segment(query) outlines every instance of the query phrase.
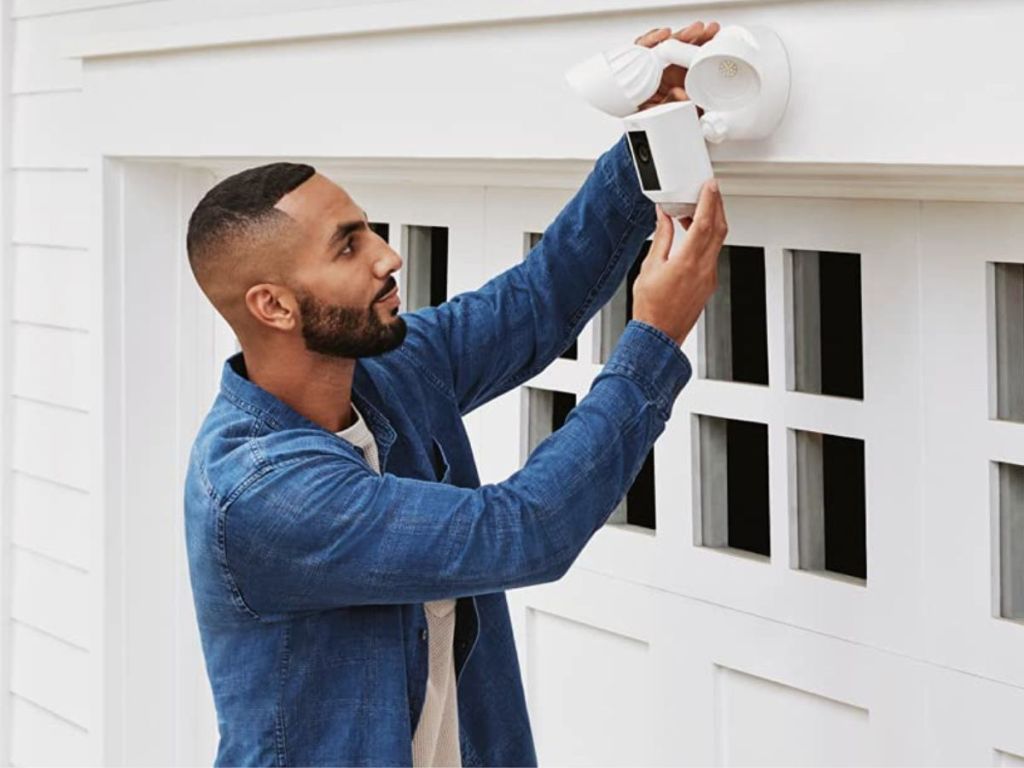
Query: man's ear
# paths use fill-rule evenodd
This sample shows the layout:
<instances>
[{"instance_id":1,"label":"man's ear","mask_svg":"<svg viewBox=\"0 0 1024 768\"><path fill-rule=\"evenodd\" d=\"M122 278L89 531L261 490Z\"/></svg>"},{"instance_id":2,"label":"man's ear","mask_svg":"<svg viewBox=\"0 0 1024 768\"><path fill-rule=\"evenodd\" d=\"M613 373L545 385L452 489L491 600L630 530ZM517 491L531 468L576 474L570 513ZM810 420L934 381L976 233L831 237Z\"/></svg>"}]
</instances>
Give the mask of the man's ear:
<instances>
[{"instance_id":1,"label":"man's ear","mask_svg":"<svg viewBox=\"0 0 1024 768\"><path fill-rule=\"evenodd\" d=\"M269 283L262 283L250 287L245 295L245 304L250 314L263 326L283 331L290 331L298 327L300 320L298 303L293 292L282 286Z\"/></svg>"}]
</instances>

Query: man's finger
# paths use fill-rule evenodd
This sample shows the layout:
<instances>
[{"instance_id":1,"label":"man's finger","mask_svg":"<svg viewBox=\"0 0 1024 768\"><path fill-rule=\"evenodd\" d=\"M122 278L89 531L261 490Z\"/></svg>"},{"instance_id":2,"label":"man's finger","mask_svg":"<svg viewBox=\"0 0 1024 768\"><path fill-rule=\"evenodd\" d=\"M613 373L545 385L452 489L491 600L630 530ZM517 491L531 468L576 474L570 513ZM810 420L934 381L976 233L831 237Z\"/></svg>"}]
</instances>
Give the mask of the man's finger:
<instances>
[{"instance_id":1,"label":"man's finger","mask_svg":"<svg viewBox=\"0 0 1024 768\"><path fill-rule=\"evenodd\" d=\"M639 36L634 40L634 45L643 45L643 42L645 39L647 37L657 30L651 30Z\"/></svg>"},{"instance_id":2,"label":"man's finger","mask_svg":"<svg viewBox=\"0 0 1024 768\"><path fill-rule=\"evenodd\" d=\"M646 47L651 47L667 39L671 34L670 28L655 28L637 38L635 44Z\"/></svg>"},{"instance_id":3,"label":"man's finger","mask_svg":"<svg viewBox=\"0 0 1024 768\"><path fill-rule=\"evenodd\" d=\"M711 241L723 241L728 231L728 224L724 204L724 200L719 187L719 190L714 201L713 212L712 234Z\"/></svg>"},{"instance_id":4,"label":"man's finger","mask_svg":"<svg viewBox=\"0 0 1024 768\"><path fill-rule=\"evenodd\" d=\"M705 27L696 44L701 45L711 40L720 30L720 25L716 22L711 22Z\"/></svg>"},{"instance_id":5,"label":"man's finger","mask_svg":"<svg viewBox=\"0 0 1024 768\"><path fill-rule=\"evenodd\" d=\"M662 210L661 206L656 206L656 227L651 246L647 258L658 262L666 260L670 251L674 234L674 230L671 218Z\"/></svg>"},{"instance_id":6,"label":"man's finger","mask_svg":"<svg viewBox=\"0 0 1024 768\"><path fill-rule=\"evenodd\" d=\"M672 35L674 38L683 42L696 43L704 31L704 24L698 20L679 30Z\"/></svg>"},{"instance_id":7,"label":"man's finger","mask_svg":"<svg viewBox=\"0 0 1024 768\"><path fill-rule=\"evenodd\" d=\"M723 238L728 229L726 214L724 206L724 200L720 192L717 196L715 224L716 231Z\"/></svg>"},{"instance_id":8,"label":"man's finger","mask_svg":"<svg viewBox=\"0 0 1024 768\"><path fill-rule=\"evenodd\" d=\"M684 101L688 100L688 96L684 88L677 86L670 89L665 99L666 102L677 101Z\"/></svg>"},{"instance_id":9,"label":"man's finger","mask_svg":"<svg viewBox=\"0 0 1024 768\"><path fill-rule=\"evenodd\" d=\"M717 208L720 201L720 195L717 181L711 178L703 185L698 200L692 223L689 229L689 236L699 238L698 245L705 244L710 240L716 224Z\"/></svg>"}]
</instances>

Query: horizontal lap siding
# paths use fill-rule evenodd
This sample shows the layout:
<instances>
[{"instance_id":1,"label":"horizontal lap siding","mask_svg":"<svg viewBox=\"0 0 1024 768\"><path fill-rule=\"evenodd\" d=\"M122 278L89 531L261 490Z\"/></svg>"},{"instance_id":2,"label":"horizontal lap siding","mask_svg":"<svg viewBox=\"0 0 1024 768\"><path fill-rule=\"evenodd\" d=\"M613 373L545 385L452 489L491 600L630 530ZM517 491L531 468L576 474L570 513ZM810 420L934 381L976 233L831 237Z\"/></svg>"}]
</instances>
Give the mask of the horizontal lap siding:
<instances>
[{"instance_id":1,"label":"horizontal lap siding","mask_svg":"<svg viewBox=\"0 0 1024 768\"><path fill-rule=\"evenodd\" d=\"M80 765L88 762L89 749L88 732L79 725L55 715L50 710L14 694L11 698L11 729L19 736L13 742L10 759L13 766L57 766Z\"/></svg>"},{"instance_id":2,"label":"horizontal lap siding","mask_svg":"<svg viewBox=\"0 0 1024 768\"><path fill-rule=\"evenodd\" d=\"M14 363L12 392L17 397L55 405L87 413L90 399L87 385L93 380L95 364L89 334L78 331L15 322L13 330L13 355Z\"/></svg>"},{"instance_id":3,"label":"horizontal lap siding","mask_svg":"<svg viewBox=\"0 0 1024 768\"><path fill-rule=\"evenodd\" d=\"M13 247L13 275L17 290L13 300L12 315L16 322L80 331L94 331L94 302L100 280L91 267L85 249L23 245Z\"/></svg>"},{"instance_id":4,"label":"horizontal lap siding","mask_svg":"<svg viewBox=\"0 0 1024 768\"><path fill-rule=\"evenodd\" d=\"M38 477L85 491L94 491L95 480L91 473L91 457L95 442L90 431L91 426L88 414L55 405L15 397L8 407L12 409L13 425L13 448L12 457L13 469Z\"/></svg>"},{"instance_id":5,"label":"horizontal lap siding","mask_svg":"<svg viewBox=\"0 0 1024 768\"><path fill-rule=\"evenodd\" d=\"M88 175L84 170L18 169L12 172L13 181L14 209L12 227L12 238L16 244L71 248L82 248L87 245L89 233Z\"/></svg>"},{"instance_id":6,"label":"horizontal lap siding","mask_svg":"<svg viewBox=\"0 0 1024 768\"><path fill-rule=\"evenodd\" d=\"M81 91L44 92L12 96L12 115L13 119L11 156L13 166L18 169L86 169L87 126L83 112L84 97Z\"/></svg>"},{"instance_id":7,"label":"horizontal lap siding","mask_svg":"<svg viewBox=\"0 0 1024 768\"><path fill-rule=\"evenodd\" d=\"M50 480L15 471L11 478L13 510L12 540L14 544L86 571L93 567L91 549L82 545L89 537L89 508L90 498L87 492Z\"/></svg>"},{"instance_id":8,"label":"horizontal lap siding","mask_svg":"<svg viewBox=\"0 0 1024 768\"><path fill-rule=\"evenodd\" d=\"M75 11L82 11L113 6L147 3L155 0L13 0L11 12L12 16L16 18L69 13Z\"/></svg>"},{"instance_id":9,"label":"horizontal lap siding","mask_svg":"<svg viewBox=\"0 0 1024 768\"><path fill-rule=\"evenodd\" d=\"M4 117L8 131L12 212L6 233L11 242L2 252L13 287L10 305L1 321L10 324L3 353L10 389L3 405L10 420L10 466L5 468L11 540L3 543L10 564L12 617L7 630L13 694L8 712L8 760L17 765L79 764L98 761L100 737L90 731L92 712L102 701L95 685L98 657L88 640L101 612L98 586L92 582L96 554L90 550L100 520L93 506L95 453L101 437L94 416L103 362L95 358L101 279L89 250L93 233L88 124L85 117L81 62L65 56L71 47L86 36L140 27L285 12L336 5L338 0L211 0L201 5L177 0L13 0L4 6L12 15L9 108Z\"/></svg>"},{"instance_id":10,"label":"horizontal lap siding","mask_svg":"<svg viewBox=\"0 0 1024 768\"><path fill-rule=\"evenodd\" d=\"M90 476L96 438L89 414L98 384L100 363L92 353L91 337L99 277L90 273L87 250L90 209L79 63L60 56L65 37L46 33L59 25L37 19L14 23L9 121L13 218L7 230L13 244L4 250L13 282L6 361L10 366L11 470L8 476L11 542L5 542L11 580L9 638L11 696L7 722L9 759L15 765L83 764L95 761L96 742L88 732L95 707L94 665L97 657L88 650L97 612L90 576L90 493L96 481ZM14 4L25 10L31 3Z\"/></svg>"},{"instance_id":11,"label":"horizontal lap siding","mask_svg":"<svg viewBox=\"0 0 1024 768\"><path fill-rule=\"evenodd\" d=\"M89 569L93 563L90 525L93 457L97 438L89 413L95 400L101 361L94 358L92 337L100 275L92 274L87 249L90 233L87 162L80 63L62 56L73 27L56 15L14 22L10 111L13 218L9 231L13 244L7 251L14 283L9 351L12 421L11 540L7 550L11 582L11 688L9 758L14 765L84 764L96 761L97 741L89 731L97 702L94 680L97 656L88 650L98 610ZM14 14L66 8L79 3L14 2Z\"/></svg>"},{"instance_id":12,"label":"horizontal lap siding","mask_svg":"<svg viewBox=\"0 0 1024 768\"><path fill-rule=\"evenodd\" d=\"M82 86L82 70L81 61L63 55L66 47L72 43L75 34L81 34L82 21L74 22L82 14L71 14L19 19L14 25L12 46L13 66L11 89L14 94L51 93L70 90L79 92Z\"/></svg>"},{"instance_id":13,"label":"horizontal lap siding","mask_svg":"<svg viewBox=\"0 0 1024 768\"><path fill-rule=\"evenodd\" d=\"M10 636L11 650L15 655L15 662L12 666L11 689L16 694L51 712L56 716L88 729L91 725L94 712L90 681L91 677L90 654L84 649L39 629L12 619ZM21 736L15 732L11 740L16 746Z\"/></svg>"},{"instance_id":14,"label":"horizontal lap siding","mask_svg":"<svg viewBox=\"0 0 1024 768\"><path fill-rule=\"evenodd\" d=\"M16 545L12 549L12 598L11 611L13 619L65 641L81 649L87 649L91 643L89 636L91 625L89 614L88 574L81 569Z\"/></svg>"}]
</instances>

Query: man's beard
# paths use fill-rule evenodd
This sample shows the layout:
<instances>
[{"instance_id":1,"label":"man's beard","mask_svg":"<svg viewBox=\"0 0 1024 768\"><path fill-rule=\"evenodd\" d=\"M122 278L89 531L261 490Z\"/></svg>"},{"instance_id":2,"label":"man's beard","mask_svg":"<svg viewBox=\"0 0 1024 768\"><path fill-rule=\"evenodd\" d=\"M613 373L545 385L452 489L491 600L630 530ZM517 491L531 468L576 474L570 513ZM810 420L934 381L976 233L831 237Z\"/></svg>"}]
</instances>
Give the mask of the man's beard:
<instances>
[{"instance_id":1,"label":"man's beard","mask_svg":"<svg viewBox=\"0 0 1024 768\"><path fill-rule=\"evenodd\" d=\"M305 292L298 292L302 322L302 334L307 349L315 353L342 358L360 358L381 355L398 347L404 339L407 329L404 319L396 316L388 325L381 321L376 308L376 303L364 310L349 307L327 304Z\"/></svg>"}]
</instances>

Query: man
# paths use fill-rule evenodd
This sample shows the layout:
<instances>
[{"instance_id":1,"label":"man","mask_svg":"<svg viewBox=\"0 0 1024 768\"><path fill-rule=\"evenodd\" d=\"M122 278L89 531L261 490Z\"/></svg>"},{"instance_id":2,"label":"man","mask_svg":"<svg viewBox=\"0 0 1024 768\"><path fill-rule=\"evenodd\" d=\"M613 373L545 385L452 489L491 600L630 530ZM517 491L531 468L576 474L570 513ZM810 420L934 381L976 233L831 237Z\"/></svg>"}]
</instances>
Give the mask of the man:
<instances>
[{"instance_id":1,"label":"man","mask_svg":"<svg viewBox=\"0 0 1024 768\"><path fill-rule=\"evenodd\" d=\"M717 256L727 228L717 184L707 184L681 247L670 255L673 224L642 195L623 140L599 159L589 178L522 264L441 306L401 316L394 274L403 262L368 226L365 212L340 188L308 166L279 163L248 170L221 182L200 201L189 222L188 255L199 285L235 331L243 350L225 363L220 392L195 441L185 491L187 541L193 592L221 736L216 762L221 765L531 765L536 763L504 590L559 579L624 496L691 372L680 346L715 285ZM561 429L538 447L521 471L502 483L481 488L461 416L533 377L561 353L620 284L657 217L655 238L635 285L634 318L595 384ZM669 70L654 102L684 97L681 70ZM699 44L714 36L718 26L697 23L675 35ZM671 34L662 28L637 41L651 46Z\"/></svg>"}]
</instances>

